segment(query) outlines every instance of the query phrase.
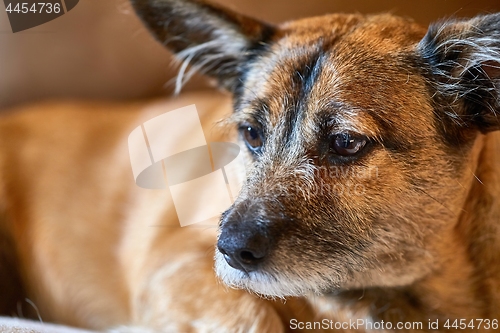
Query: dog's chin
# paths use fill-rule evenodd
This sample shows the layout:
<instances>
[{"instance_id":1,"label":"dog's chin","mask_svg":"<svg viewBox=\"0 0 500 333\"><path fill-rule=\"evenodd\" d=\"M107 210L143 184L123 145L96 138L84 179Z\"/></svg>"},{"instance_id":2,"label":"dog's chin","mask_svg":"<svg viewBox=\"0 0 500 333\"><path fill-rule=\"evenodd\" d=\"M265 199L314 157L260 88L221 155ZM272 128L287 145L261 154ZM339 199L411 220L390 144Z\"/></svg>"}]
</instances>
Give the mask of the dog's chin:
<instances>
[{"instance_id":1,"label":"dog's chin","mask_svg":"<svg viewBox=\"0 0 500 333\"><path fill-rule=\"evenodd\" d=\"M325 284L325 281L311 281L311 277L305 277L300 278L281 273L273 272L272 273L265 270L259 270L248 272L244 272L229 266L220 252L216 250L215 261L215 266L218 277L227 285L232 288L243 289L257 294L262 297L281 298L291 296L301 296L308 295L312 293L317 294L321 294L328 290L335 289Z\"/></svg>"}]
</instances>

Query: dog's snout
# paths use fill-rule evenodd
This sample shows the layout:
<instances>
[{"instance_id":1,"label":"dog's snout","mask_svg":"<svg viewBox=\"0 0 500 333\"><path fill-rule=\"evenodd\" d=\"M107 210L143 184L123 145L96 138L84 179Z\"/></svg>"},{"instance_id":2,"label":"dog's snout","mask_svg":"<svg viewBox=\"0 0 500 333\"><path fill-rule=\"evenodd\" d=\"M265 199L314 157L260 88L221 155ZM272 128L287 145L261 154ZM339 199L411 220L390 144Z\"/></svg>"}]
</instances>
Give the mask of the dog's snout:
<instances>
[{"instance_id":1,"label":"dog's snout","mask_svg":"<svg viewBox=\"0 0 500 333\"><path fill-rule=\"evenodd\" d=\"M225 226L220 234L217 246L219 250L223 255L228 264L233 268L247 272L256 270L261 263L265 260L269 253L271 241L263 231L255 225L248 225L251 223L232 223Z\"/></svg>"}]
</instances>

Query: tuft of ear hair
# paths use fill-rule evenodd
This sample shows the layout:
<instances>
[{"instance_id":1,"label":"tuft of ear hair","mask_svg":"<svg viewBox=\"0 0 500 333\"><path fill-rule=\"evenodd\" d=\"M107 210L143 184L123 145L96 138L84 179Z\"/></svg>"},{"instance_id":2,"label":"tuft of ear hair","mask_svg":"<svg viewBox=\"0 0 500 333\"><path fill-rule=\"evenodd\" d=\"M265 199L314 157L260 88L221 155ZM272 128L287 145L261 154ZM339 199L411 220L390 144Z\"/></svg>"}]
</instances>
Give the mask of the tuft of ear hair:
<instances>
[{"instance_id":1,"label":"tuft of ear hair","mask_svg":"<svg viewBox=\"0 0 500 333\"><path fill-rule=\"evenodd\" d=\"M180 91L183 84L191 77L194 72L200 72L217 79L218 83L226 89L233 92L237 89L246 61L265 46L266 40L270 39L274 32L274 27L212 4L199 0L131 0L132 4L138 15L159 41L176 54L177 58L182 62L176 82L176 94ZM192 68L187 71L188 65Z\"/></svg>"},{"instance_id":2,"label":"tuft of ear hair","mask_svg":"<svg viewBox=\"0 0 500 333\"><path fill-rule=\"evenodd\" d=\"M484 133L500 129L500 13L478 16L468 20L449 20L431 25L426 35L417 47L419 53L430 69L428 77L435 87L436 91L434 98L439 100L435 105L445 105L445 112L452 120L461 127L475 128Z\"/></svg>"}]
</instances>

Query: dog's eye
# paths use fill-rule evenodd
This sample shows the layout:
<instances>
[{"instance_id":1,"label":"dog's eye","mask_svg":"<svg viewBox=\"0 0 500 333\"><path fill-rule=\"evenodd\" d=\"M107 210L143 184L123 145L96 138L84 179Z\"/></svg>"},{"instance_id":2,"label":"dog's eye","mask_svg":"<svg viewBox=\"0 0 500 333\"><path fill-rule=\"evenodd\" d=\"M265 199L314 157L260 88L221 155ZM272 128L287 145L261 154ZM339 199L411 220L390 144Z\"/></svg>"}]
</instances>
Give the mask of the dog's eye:
<instances>
[{"instance_id":1,"label":"dog's eye","mask_svg":"<svg viewBox=\"0 0 500 333\"><path fill-rule=\"evenodd\" d=\"M251 149L255 151L259 149L263 144L261 136L258 130L250 126L243 126L241 129L244 139L249 147Z\"/></svg>"},{"instance_id":2,"label":"dog's eye","mask_svg":"<svg viewBox=\"0 0 500 333\"><path fill-rule=\"evenodd\" d=\"M366 137L362 136L358 136L348 133L341 133L333 136L331 143L331 150L335 153L341 156L351 156L357 154L365 146L368 141Z\"/></svg>"}]
</instances>

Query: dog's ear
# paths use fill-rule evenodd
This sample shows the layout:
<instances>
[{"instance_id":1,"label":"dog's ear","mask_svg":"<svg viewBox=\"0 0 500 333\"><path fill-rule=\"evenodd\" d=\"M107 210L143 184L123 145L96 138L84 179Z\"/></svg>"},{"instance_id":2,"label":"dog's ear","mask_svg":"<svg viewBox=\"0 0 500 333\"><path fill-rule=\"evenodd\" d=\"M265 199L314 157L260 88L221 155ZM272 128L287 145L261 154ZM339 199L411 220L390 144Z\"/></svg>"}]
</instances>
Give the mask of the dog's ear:
<instances>
[{"instance_id":1,"label":"dog's ear","mask_svg":"<svg viewBox=\"0 0 500 333\"><path fill-rule=\"evenodd\" d=\"M199 0L131 0L132 4L138 14L159 41L176 54L182 63L176 85L176 92L195 70L217 79L219 84L230 91L234 91L243 70L246 60L265 45L266 40L270 39L274 32L274 27L212 4ZM188 65L192 66L190 72L184 75Z\"/></svg>"},{"instance_id":2,"label":"dog's ear","mask_svg":"<svg viewBox=\"0 0 500 333\"><path fill-rule=\"evenodd\" d=\"M437 105L445 105L445 111L454 123L458 124L462 127L473 127L479 129L482 133L500 129L500 13L480 16L467 20L460 21L456 20L445 21L431 26L423 40L419 43L418 48L420 54L430 69L429 77L431 82L435 85L437 91L434 97L438 99Z\"/></svg>"}]
</instances>

